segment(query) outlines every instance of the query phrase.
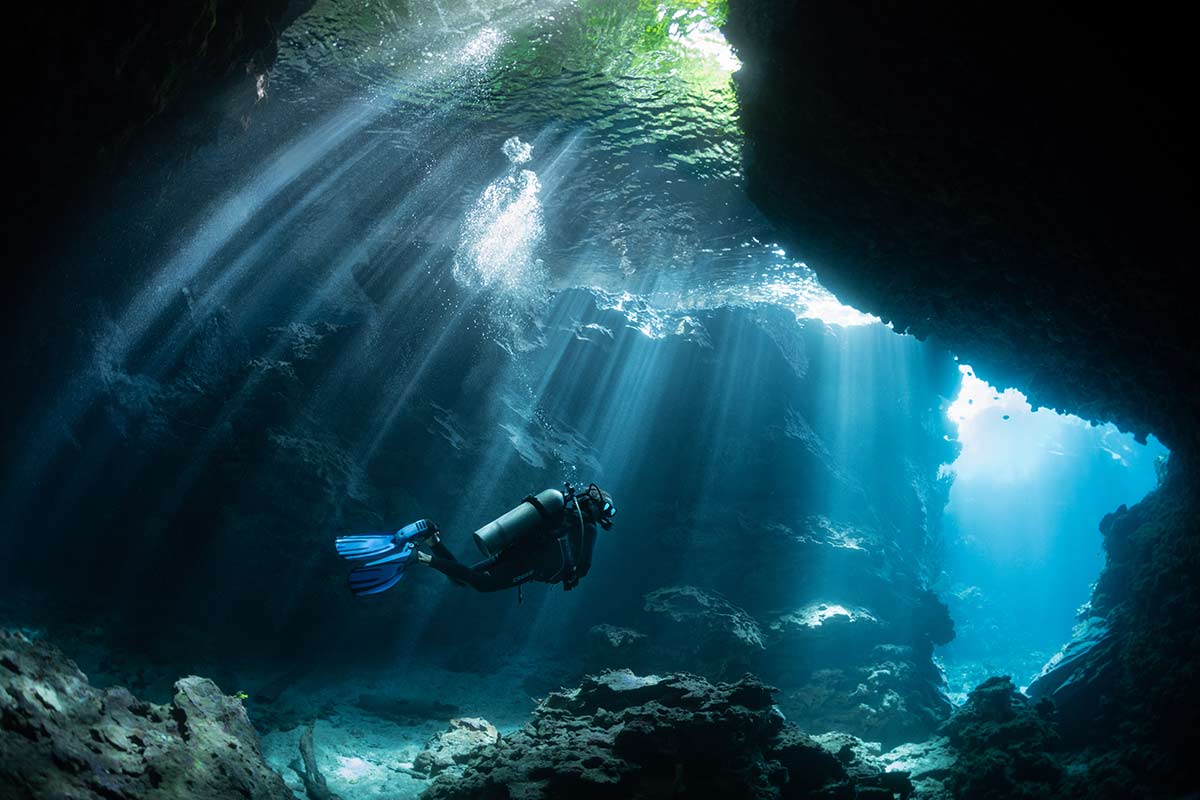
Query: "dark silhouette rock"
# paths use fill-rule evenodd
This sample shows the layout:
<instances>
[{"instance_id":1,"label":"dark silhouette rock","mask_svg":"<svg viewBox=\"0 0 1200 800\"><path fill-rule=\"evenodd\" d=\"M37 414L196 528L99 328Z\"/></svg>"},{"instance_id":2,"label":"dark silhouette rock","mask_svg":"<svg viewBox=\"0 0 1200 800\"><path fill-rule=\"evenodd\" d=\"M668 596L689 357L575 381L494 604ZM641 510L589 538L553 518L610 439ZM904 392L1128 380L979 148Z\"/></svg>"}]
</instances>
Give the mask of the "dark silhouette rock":
<instances>
[{"instance_id":1,"label":"dark silhouette rock","mask_svg":"<svg viewBox=\"0 0 1200 800\"><path fill-rule=\"evenodd\" d=\"M849 736L836 742L838 753L786 723L773 706L773 690L748 674L736 682L713 684L698 676L676 673L663 676L637 676L626 669L585 677L578 689L550 694L534 711L533 719L519 731L473 753L461 775L440 776L422 796L428 800L499 796L517 798L727 797L732 798L792 798L893 797L910 789L905 776L865 768L856 754L866 746Z\"/></svg>"},{"instance_id":2,"label":"dark silhouette rock","mask_svg":"<svg viewBox=\"0 0 1200 800\"><path fill-rule=\"evenodd\" d=\"M1187 94L1186 35L1172 15L1130 15L1068 3L1031 17L1012 8L941 0L914 10L877 2L857 8L760 0L733 0L725 31L744 65L736 75L746 139L748 194L779 227L781 237L843 301L892 321L897 329L938 338L997 385L1021 386L1033 402L1159 436L1173 448L1195 449L1200 355L1195 328L1180 325L1190 301L1176 290L1193 263L1186 183L1196 170L1196 122L1181 99Z\"/></svg>"},{"instance_id":3,"label":"dark silhouette rock","mask_svg":"<svg viewBox=\"0 0 1200 800\"><path fill-rule=\"evenodd\" d=\"M278 36L285 26L311 5L312 0L184 0L166 5L139 0L115 5L82 2L68 10L36 5L21 6L11 24L22 31L14 45L25 67L7 99L22 112L22 130L12 129L5 153L17 175L27 179L13 230L46 231L85 201L94 180L111 178L151 133L167 133L165 122L186 107L202 106L219 92L233 90L242 115L249 115L265 87L266 71L275 60Z\"/></svg>"},{"instance_id":4,"label":"dark silhouette rock","mask_svg":"<svg viewBox=\"0 0 1200 800\"><path fill-rule=\"evenodd\" d=\"M959 754L945 782L955 796L976 798L1053 797L1059 793L1065 772L1053 753L1059 749L1059 737L1052 723L1053 705L1047 701L1033 702L1017 691L1008 677L993 677L971 692L967 701L943 726L943 732Z\"/></svg>"},{"instance_id":5,"label":"dark silhouette rock","mask_svg":"<svg viewBox=\"0 0 1200 800\"><path fill-rule=\"evenodd\" d=\"M1098 770L1113 796L1126 796L1136 787L1166 795L1194 792L1186 742L1200 722L1192 671L1193 633L1199 626L1195 469L1200 448L1200 347L1182 286L1194 260L1186 183L1196 171L1195 118L1186 107L1188 35L1172 14L1125 14L1068 3L1032 17L1014 8L979 3L933 2L915 10L876 2L856 8L772 0L732 0L726 32L744 65L736 75L747 147L747 191L777 226L786 248L802 255L839 298L919 336L936 338L994 384L1020 387L1034 404L1058 408L1142 434L1152 432L1173 450L1167 478L1155 496L1112 515L1102 523L1108 562L1076 639L1030 690L1057 703L1066 743L1108 752Z\"/></svg>"},{"instance_id":6,"label":"dark silhouette rock","mask_svg":"<svg viewBox=\"0 0 1200 800\"><path fill-rule=\"evenodd\" d=\"M656 634L657 644L676 654L680 665L689 664L691 668L719 676L747 667L751 661L764 647L762 632L753 617L716 593L693 586L683 585L658 589L646 595L644 608L655 618L659 626Z\"/></svg>"}]
</instances>

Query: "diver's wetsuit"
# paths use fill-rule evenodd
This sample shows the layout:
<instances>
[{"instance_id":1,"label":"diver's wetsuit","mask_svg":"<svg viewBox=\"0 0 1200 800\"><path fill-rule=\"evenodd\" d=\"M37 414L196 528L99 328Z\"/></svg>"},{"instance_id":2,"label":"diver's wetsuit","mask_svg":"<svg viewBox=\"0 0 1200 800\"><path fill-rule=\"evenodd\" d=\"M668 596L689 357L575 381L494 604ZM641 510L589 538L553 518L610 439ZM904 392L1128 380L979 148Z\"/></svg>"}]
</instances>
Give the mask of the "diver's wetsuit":
<instances>
[{"instance_id":1,"label":"diver's wetsuit","mask_svg":"<svg viewBox=\"0 0 1200 800\"><path fill-rule=\"evenodd\" d=\"M563 582L565 590L573 588L590 569L597 532L595 523L584 519L581 526L579 515L568 509L556 526L548 522L545 530L516 543L498 554L472 565L461 563L438 538L430 544L434 555L428 565L456 581L466 584L481 592L492 592L520 585L529 581L552 583Z\"/></svg>"}]
</instances>

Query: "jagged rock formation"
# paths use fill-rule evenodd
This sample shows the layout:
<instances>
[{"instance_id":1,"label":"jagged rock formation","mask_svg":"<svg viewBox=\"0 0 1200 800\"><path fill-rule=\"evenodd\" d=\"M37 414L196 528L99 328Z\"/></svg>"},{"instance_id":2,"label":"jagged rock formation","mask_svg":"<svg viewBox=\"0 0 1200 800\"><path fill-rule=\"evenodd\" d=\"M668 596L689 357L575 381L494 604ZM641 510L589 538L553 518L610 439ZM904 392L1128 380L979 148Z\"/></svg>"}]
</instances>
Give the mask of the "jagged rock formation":
<instances>
[{"instance_id":1,"label":"jagged rock formation","mask_svg":"<svg viewBox=\"0 0 1200 800\"><path fill-rule=\"evenodd\" d=\"M1077 782L1070 780L1061 758L1060 740L1054 718L1053 704L1047 701L1033 702L1017 691L1008 677L993 677L974 689L967 700L941 728L938 736L923 742L906 744L880 756L887 769L901 771L910 775L918 800L949 800L953 798L973 798L1003 800L1010 798L1039 798L1086 796L1089 783L1088 778Z\"/></svg>"},{"instance_id":2,"label":"jagged rock formation","mask_svg":"<svg viewBox=\"0 0 1200 800\"><path fill-rule=\"evenodd\" d=\"M1091 764L1097 780L1116 796L1147 785L1165 793L1179 793L1196 788L1191 772L1181 767L1192 759L1191 732L1200 727L1200 689L1191 677L1200 611L1200 533L1197 529L1198 504L1186 470L1173 468L1162 486L1133 507L1122 507L1101 521L1107 562L1075 638L1029 688L1032 697L1052 700L1059 710L1062 737L1069 746L1094 748ZM1105 753L1106 743L1120 743Z\"/></svg>"},{"instance_id":3,"label":"jagged rock formation","mask_svg":"<svg viewBox=\"0 0 1200 800\"><path fill-rule=\"evenodd\" d=\"M891 607L882 606L878 616L862 606L815 602L759 620L718 594L692 586L673 586L656 590L646 596L644 629L648 634L605 626L593 632L593 658L598 665L618 666L625 657L649 670L688 670L727 680L748 669L781 688L778 701L787 714L812 731L848 731L888 746L925 737L947 717L951 708L943 693L941 674L929 660L936 626L918 628L927 639L911 639ZM911 616L911 608L900 613Z\"/></svg>"},{"instance_id":4,"label":"jagged rock formation","mask_svg":"<svg viewBox=\"0 0 1200 800\"><path fill-rule=\"evenodd\" d=\"M474 753L461 776L448 775L435 781L423 795L426 800L489 797L530 798L720 797L735 798L875 798L888 800L911 789L903 772L886 773L853 736L823 741L806 736L785 722L773 707L771 689L749 675L733 683L712 684L699 677L683 674L639 677L625 669L587 677L577 689L553 693L540 703L526 727Z\"/></svg>"},{"instance_id":5,"label":"jagged rock formation","mask_svg":"<svg viewBox=\"0 0 1200 800\"><path fill-rule=\"evenodd\" d=\"M264 764L255 732L239 700L223 695L212 681L192 676L176 682L176 695L168 706L139 701L123 688L95 689L73 663L51 646L25 638L21 634L0 630L0 784L5 798L38 798L63 797L98 800L203 797L241 797L250 800L291 800L292 796L281 778Z\"/></svg>"},{"instance_id":6,"label":"jagged rock formation","mask_svg":"<svg viewBox=\"0 0 1200 800\"><path fill-rule=\"evenodd\" d=\"M1036 797L1052 797L1059 793L1064 774L1054 755L1059 743L1059 737L1052 723L1053 705L1046 701L1032 702L1018 692L1008 677L993 677L971 692L967 701L946 723L941 731L959 754L946 781L954 796L976 798L983 800L1031 796Z\"/></svg>"},{"instance_id":7,"label":"jagged rock formation","mask_svg":"<svg viewBox=\"0 0 1200 800\"><path fill-rule=\"evenodd\" d=\"M1188 44L1172 16L1121 14L1069 3L1032 18L1007 7L941 0L914 10L877 2L856 9L772 0L732 0L726 33L744 64L736 79L748 149L747 175L749 195L780 228L782 236L844 301L893 321L898 329L939 338L996 384L1021 387L1034 402L1159 436L1173 448L1195 448L1200 356L1196 330L1182 325L1189 301L1177 289L1194 260L1185 196L1196 167L1196 122L1179 99L1186 95ZM1089 35L1077 32L1086 17Z\"/></svg>"},{"instance_id":8,"label":"jagged rock formation","mask_svg":"<svg viewBox=\"0 0 1200 800\"><path fill-rule=\"evenodd\" d=\"M457 768L468 762L475 751L499 741L500 736L495 726L483 719L475 718L451 719L448 729L437 734L427 743L425 748L416 758L413 763L414 772L430 777L435 777L448 770Z\"/></svg>"}]
</instances>

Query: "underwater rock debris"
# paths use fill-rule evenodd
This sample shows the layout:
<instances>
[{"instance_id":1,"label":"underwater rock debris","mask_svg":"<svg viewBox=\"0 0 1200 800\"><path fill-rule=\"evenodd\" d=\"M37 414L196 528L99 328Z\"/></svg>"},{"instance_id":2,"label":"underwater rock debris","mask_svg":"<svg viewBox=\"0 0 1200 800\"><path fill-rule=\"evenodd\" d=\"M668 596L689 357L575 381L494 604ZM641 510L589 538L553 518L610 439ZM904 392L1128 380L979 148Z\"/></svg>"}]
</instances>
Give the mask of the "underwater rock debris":
<instances>
[{"instance_id":1,"label":"underwater rock debris","mask_svg":"<svg viewBox=\"0 0 1200 800\"><path fill-rule=\"evenodd\" d=\"M292 800L292 795L281 778L264 763L257 736L239 699L223 695L215 684L205 678L187 677L175 683L176 695L168 706L139 701L123 688L96 689L71 660L49 644L31 641L19 633L0 630L0 784L6 797L138 800L151 797L244 798L251 800Z\"/></svg>"},{"instance_id":2,"label":"underwater rock debris","mask_svg":"<svg viewBox=\"0 0 1200 800\"><path fill-rule=\"evenodd\" d=\"M1047 701L1033 702L1017 691L1008 677L993 677L976 687L967 700L940 729L940 735L921 743L905 744L882 756L888 770L906 772L915 786L915 797L921 800L1036 798L1092 796L1090 783L1084 776L1070 781L1059 750L1060 741L1053 718L1053 705ZM1123 792L1112 794L1101 792L1099 796L1134 796Z\"/></svg>"},{"instance_id":3,"label":"underwater rock debris","mask_svg":"<svg viewBox=\"0 0 1200 800\"><path fill-rule=\"evenodd\" d=\"M1052 753L1058 749L1059 737L1052 723L1053 704L1044 700L1034 703L1018 692L1009 677L992 677L970 692L968 700L945 724L942 730L959 754L947 782L955 796L977 798L1054 797L1063 776L1063 770Z\"/></svg>"},{"instance_id":4,"label":"underwater rock debris","mask_svg":"<svg viewBox=\"0 0 1200 800\"><path fill-rule=\"evenodd\" d=\"M426 747L416 758L413 763L414 772L432 777L465 764L473 753L483 747L498 742L500 735L496 728L486 720L478 718L451 719L449 728L431 738Z\"/></svg>"},{"instance_id":5,"label":"underwater rock debris","mask_svg":"<svg viewBox=\"0 0 1200 800\"><path fill-rule=\"evenodd\" d=\"M426 800L454 800L483 797L534 798L722 797L727 798L893 798L912 789L903 772L885 773L879 763L864 764L856 754L867 746L846 735L837 753L785 722L772 703L774 690L749 674L734 683L714 683L687 673L639 676L626 669L585 677L577 689L552 693L535 708L532 720L520 730L474 753L461 776L440 776L422 796Z\"/></svg>"},{"instance_id":6,"label":"underwater rock debris","mask_svg":"<svg viewBox=\"0 0 1200 800\"><path fill-rule=\"evenodd\" d=\"M310 800L342 800L342 798L328 788L326 779L319 768L315 754L314 733L314 725L308 725L301 737L299 743L300 761L292 763L291 768L300 776L307 794Z\"/></svg>"}]
</instances>

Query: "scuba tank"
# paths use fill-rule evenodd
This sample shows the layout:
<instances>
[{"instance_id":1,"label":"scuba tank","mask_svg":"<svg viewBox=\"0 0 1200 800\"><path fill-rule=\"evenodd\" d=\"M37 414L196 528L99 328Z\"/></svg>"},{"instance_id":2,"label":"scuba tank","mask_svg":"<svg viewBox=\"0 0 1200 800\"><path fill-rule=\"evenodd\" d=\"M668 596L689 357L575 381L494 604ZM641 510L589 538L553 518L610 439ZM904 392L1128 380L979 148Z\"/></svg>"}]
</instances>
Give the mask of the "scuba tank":
<instances>
[{"instance_id":1,"label":"scuba tank","mask_svg":"<svg viewBox=\"0 0 1200 800\"><path fill-rule=\"evenodd\" d=\"M485 557L493 557L520 540L524 539L558 520L565 508L566 502L563 492L555 489L547 489L533 496L526 497L519 505L475 531L472 538Z\"/></svg>"}]
</instances>

